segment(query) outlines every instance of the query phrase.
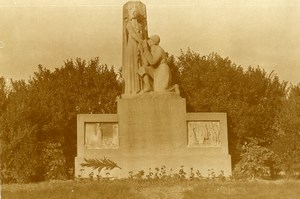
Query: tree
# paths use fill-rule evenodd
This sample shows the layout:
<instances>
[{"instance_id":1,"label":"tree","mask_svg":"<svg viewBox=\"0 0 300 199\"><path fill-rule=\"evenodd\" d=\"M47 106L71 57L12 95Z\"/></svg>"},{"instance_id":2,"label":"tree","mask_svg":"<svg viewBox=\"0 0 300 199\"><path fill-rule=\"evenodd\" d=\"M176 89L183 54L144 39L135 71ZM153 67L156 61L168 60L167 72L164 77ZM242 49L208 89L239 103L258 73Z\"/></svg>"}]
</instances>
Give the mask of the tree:
<instances>
[{"instance_id":1,"label":"tree","mask_svg":"<svg viewBox=\"0 0 300 199\"><path fill-rule=\"evenodd\" d=\"M180 74L178 66L177 66L175 57L173 55L169 55L167 52L167 63L170 69L171 73L171 85L179 84L180 80Z\"/></svg>"},{"instance_id":2,"label":"tree","mask_svg":"<svg viewBox=\"0 0 300 199\"><path fill-rule=\"evenodd\" d=\"M68 169L72 169L76 154L77 134L76 123L77 114L110 113L116 113L117 109L116 101L121 92L122 84L118 80L118 76L113 69L99 63L99 59L95 58L87 62L78 58L74 61L66 60L63 67L55 69L53 72L39 65L38 70L28 82L22 81L12 81L12 89L8 92L5 88L4 78L0 78L0 128L1 150L1 175L3 182L28 182L33 180L56 179L65 179L68 174ZM272 172L274 159L270 158L274 153L279 157L278 162L279 167L286 171L296 172L300 167L297 158L300 150L298 146L300 126L300 86L293 87L287 100L286 97L286 82L280 82L278 77L272 73L268 74L258 67L250 67L246 70L234 64L227 58L223 58L215 53L203 57L193 51L189 50L175 59L173 55L166 58L173 77L172 84L179 84L182 97L187 98L187 112L226 112L228 117L229 149L234 165L240 161L239 168L247 170L246 174L254 176L265 176ZM246 162L255 160L251 167L244 167ZM256 173L255 168L263 168L263 172Z\"/></svg>"},{"instance_id":3,"label":"tree","mask_svg":"<svg viewBox=\"0 0 300 199\"><path fill-rule=\"evenodd\" d=\"M77 114L92 113L115 113L117 96L120 95L120 83L116 80L117 76L112 68L110 69L105 65L100 65L98 57L87 63L83 60L79 59L66 61L63 67L56 69L53 73L39 65L39 70L29 82L30 88L30 98L32 99L31 110L31 115L30 119L32 123L38 124L39 132L39 139L43 144L44 147L54 146L53 143L60 143L66 159L66 164L67 168L73 168L74 159L76 155L77 135L77 130L76 126L77 118Z\"/></svg>"},{"instance_id":4,"label":"tree","mask_svg":"<svg viewBox=\"0 0 300 199\"><path fill-rule=\"evenodd\" d=\"M280 83L278 77L272 74L268 74L259 68L249 67L245 72L241 66L236 65L227 58L224 59L217 54L213 53L207 56L202 56L190 50L185 53L183 51L176 64L180 72L180 85L183 97L187 98L187 110L191 112L199 112L203 111L212 112L226 112L228 117L229 147L234 165L240 160L240 156L244 143L254 138L258 140L258 144L265 146L270 144L276 131L274 126L278 113L281 108L283 99L285 92L286 83Z\"/></svg>"},{"instance_id":5,"label":"tree","mask_svg":"<svg viewBox=\"0 0 300 199\"><path fill-rule=\"evenodd\" d=\"M0 77L0 116L1 114L5 109L7 101L7 98L6 85L4 77Z\"/></svg>"},{"instance_id":6,"label":"tree","mask_svg":"<svg viewBox=\"0 0 300 199\"><path fill-rule=\"evenodd\" d=\"M299 146L300 140L300 83L296 86L292 86L289 93L287 98L284 103L284 105L280 113L277 127L279 128L278 133L274 137L274 141L272 144L272 148L279 157L278 165L278 169L285 172L288 177L292 177L298 175L300 171L300 144Z\"/></svg>"},{"instance_id":7,"label":"tree","mask_svg":"<svg viewBox=\"0 0 300 199\"><path fill-rule=\"evenodd\" d=\"M25 81L12 81L12 91L7 94L7 99L6 108L0 117L0 129L1 151L1 178L4 183L13 182L29 182L35 177L38 166L38 156L36 142L37 144L37 130L36 125L29 122L28 119L28 115L30 110L28 92L28 86Z\"/></svg>"},{"instance_id":8,"label":"tree","mask_svg":"<svg viewBox=\"0 0 300 199\"><path fill-rule=\"evenodd\" d=\"M2 159L1 163L3 182L28 182L33 180L56 179L64 179L68 177L68 169L72 169L74 160L76 153L77 135L76 130L77 114L92 113L115 113L117 108L116 101L120 93L121 86L113 69L99 63L99 59L95 58L88 62L80 59L72 60L67 60L64 65L52 72L39 65L38 70L28 82L22 81L12 81L13 90L9 94L7 100L7 106L6 110L1 117L0 125L1 141L3 148L1 155Z\"/></svg>"}]
</instances>

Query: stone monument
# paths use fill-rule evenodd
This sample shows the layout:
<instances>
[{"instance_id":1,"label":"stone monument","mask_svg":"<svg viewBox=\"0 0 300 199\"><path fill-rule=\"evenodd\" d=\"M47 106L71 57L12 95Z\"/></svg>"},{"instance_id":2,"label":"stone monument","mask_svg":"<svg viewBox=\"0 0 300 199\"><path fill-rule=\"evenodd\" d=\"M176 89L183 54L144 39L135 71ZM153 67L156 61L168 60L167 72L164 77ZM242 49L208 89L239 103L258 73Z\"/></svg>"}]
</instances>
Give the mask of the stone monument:
<instances>
[{"instance_id":1,"label":"stone monument","mask_svg":"<svg viewBox=\"0 0 300 199\"><path fill-rule=\"evenodd\" d=\"M118 101L118 114L79 114L77 118L77 156L75 160L75 176L88 177L89 171L83 171L81 164L87 159L103 159L104 157L117 163L123 169L114 169L111 174L114 177L127 177L129 171L137 172L141 170L146 171L164 166L177 172L183 164L186 168L193 168L200 171L204 177L211 168L217 173L222 171L226 177L231 175L231 158L228 152L227 121L226 113L186 113L186 100L180 96L178 85L170 85L171 75L170 69L166 62L166 52L159 46L160 38L156 34L148 38L146 8L141 1L130 1L123 6L123 60L122 73L125 83L125 92Z\"/></svg>"},{"instance_id":2,"label":"stone monument","mask_svg":"<svg viewBox=\"0 0 300 199\"><path fill-rule=\"evenodd\" d=\"M142 65L146 65L144 57L142 55L142 42L148 38L146 8L144 4L138 1L136 2L130 2L126 3L123 7L123 46L122 75L125 82L125 94L134 94L138 93L141 89L142 83L138 74L138 70Z\"/></svg>"}]
</instances>

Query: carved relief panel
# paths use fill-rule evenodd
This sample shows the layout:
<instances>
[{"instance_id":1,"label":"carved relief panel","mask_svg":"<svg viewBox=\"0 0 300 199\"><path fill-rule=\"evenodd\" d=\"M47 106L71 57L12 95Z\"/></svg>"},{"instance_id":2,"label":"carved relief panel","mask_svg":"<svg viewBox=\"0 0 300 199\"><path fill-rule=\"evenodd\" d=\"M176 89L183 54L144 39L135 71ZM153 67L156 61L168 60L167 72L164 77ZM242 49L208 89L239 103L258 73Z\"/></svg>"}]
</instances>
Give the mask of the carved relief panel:
<instances>
[{"instance_id":1,"label":"carved relief panel","mask_svg":"<svg viewBox=\"0 0 300 199\"><path fill-rule=\"evenodd\" d=\"M188 147L217 147L221 146L220 137L220 122L218 121L188 121Z\"/></svg>"},{"instance_id":2,"label":"carved relief panel","mask_svg":"<svg viewBox=\"0 0 300 199\"><path fill-rule=\"evenodd\" d=\"M85 147L89 149L115 149L119 148L119 142L118 127L118 123L114 123L109 122L105 123L85 123Z\"/></svg>"}]
</instances>

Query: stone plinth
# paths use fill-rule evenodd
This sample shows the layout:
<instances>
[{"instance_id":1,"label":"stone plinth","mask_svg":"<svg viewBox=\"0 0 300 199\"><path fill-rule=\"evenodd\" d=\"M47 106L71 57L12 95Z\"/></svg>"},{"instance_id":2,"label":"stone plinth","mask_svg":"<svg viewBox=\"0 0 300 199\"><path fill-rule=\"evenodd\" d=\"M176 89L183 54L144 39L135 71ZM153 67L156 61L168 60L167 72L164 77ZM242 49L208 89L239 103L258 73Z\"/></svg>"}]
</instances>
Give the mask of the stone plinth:
<instances>
[{"instance_id":1,"label":"stone plinth","mask_svg":"<svg viewBox=\"0 0 300 199\"><path fill-rule=\"evenodd\" d=\"M184 132L186 131L185 120L185 99L181 98L173 93L162 95L158 95L154 97L149 96L145 98L134 98L122 99L118 101L119 130L123 133L120 136L120 145L124 146L123 151L124 155L152 155L156 154L165 155L176 152L174 150L179 149L185 146L185 143L181 140L186 140L186 136Z\"/></svg>"},{"instance_id":2,"label":"stone plinth","mask_svg":"<svg viewBox=\"0 0 300 199\"><path fill-rule=\"evenodd\" d=\"M186 113L186 104L185 99L174 93L166 93L164 94L146 94L134 97L123 98L118 101L118 114L106 115L99 114L89 115L78 115L78 155L75 161L75 172L77 177L84 158L96 158L101 159L105 157L116 162L123 169L113 169L112 175L118 177L127 177L129 171L137 172L140 170L148 171L151 167L153 171L157 166L159 168L164 165L176 173L182 164L187 172L192 166L195 171L199 170L203 176L207 175L208 169L214 169L217 175L222 170L226 176L231 175L231 159L228 153L227 122L225 113ZM83 175L87 177L91 170L86 168ZM98 143L93 145L93 141L101 134ZM111 137L108 132L112 132ZM111 124L111 130L109 126Z\"/></svg>"}]
</instances>

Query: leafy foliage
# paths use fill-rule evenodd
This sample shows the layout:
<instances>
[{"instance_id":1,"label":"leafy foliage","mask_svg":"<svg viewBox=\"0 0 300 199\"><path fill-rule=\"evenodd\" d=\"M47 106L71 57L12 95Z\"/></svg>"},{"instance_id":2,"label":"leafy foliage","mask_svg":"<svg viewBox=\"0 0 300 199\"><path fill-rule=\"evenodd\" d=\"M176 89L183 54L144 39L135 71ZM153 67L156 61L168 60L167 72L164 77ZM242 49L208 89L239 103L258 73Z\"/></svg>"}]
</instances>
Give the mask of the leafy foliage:
<instances>
[{"instance_id":1,"label":"leafy foliage","mask_svg":"<svg viewBox=\"0 0 300 199\"><path fill-rule=\"evenodd\" d=\"M286 83L280 83L278 77L272 74L268 74L259 68L255 68L249 67L245 72L241 66L236 65L227 58L224 59L215 53L206 56L202 56L192 51L188 50L185 54L184 51L178 59L177 65L180 72L180 79L181 93L187 100L187 110L190 112L226 112L228 117L229 147L234 165L239 161L243 143L254 137L267 145L272 142L273 136L277 130L273 128L278 114L282 106L282 102L285 95Z\"/></svg>"},{"instance_id":2,"label":"leafy foliage","mask_svg":"<svg viewBox=\"0 0 300 199\"><path fill-rule=\"evenodd\" d=\"M1 114L5 109L7 101L7 100L6 93L7 95L6 88L6 83L4 78L2 77L0 77L0 116Z\"/></svg>"},{"instance_id":3,"label":"leafy foliage","mask_svg":"<svg viewBox=\"0 0 300 199\"><path fill-rule=\"evenodd\" d=\"M237 178L248 178L255 179L267 177L270 177L272 173L275 162L274 152L267 148L259 145L257 141L253 140L249 143L245 143L242 148L241 159L236 166L234 170L235 176Z\"/></svg>"},{"instance_id":4,"label":"leafy foliage","mask_svg":"<svg viewBox=\"0 0 300 199\"><path fill-rule=\"evenodd\" d=\"M1 178L4 183L15 182L22 182L22 183L31 181L35 177L38 166L38 153L36 144L37 142L37 125L33 124L28 121L28 114L31 108L27 105L31 102L28 96L29 88L24 81L12 81L12 91L7 96L6 110L0 115L0 127L1 149Z\"/></svg>"},{"instance_id":5,"label":"leafy foliage","mask_svg":"<svg viewBox=\"0 0 300 199\"><path fill-rule=\"evenodd\" d=\"M117 163L104 157L102 160L94 159L84 159L86 163L81 163L81 166L84 167L92 167L95 171L97 168L99 173L102 169L106 169L111 170L115 168L117 168L121 169L117 164Z\"/></svg>"},{"instance_id":6,"label":"leafy foliage","mask_svg":"<svg viewBox=\"0 0 300 199\"><path fill-rule=\"evenodd\" d=\"M68 178L67 174L66 159L63 153L63 151L62 147L60 143L47 143L45 147L43 148L42 153L42 158L43 162L42 166L45 171L44 173L45 179L46 180L57 179L64 180Z\"/></svg>"},{"instance_id":7,"label":"leafy foliage","mask_svg":"<svg viewBox=\"0 0 300 199\"><path fill-rule=\"evenodd\" d=\"M171 85L179 84L180 80L180 74L179 69L177 65L175 57L172 55L167 54L167 63L170 68L171 74Z\"/></svg>"},{"instance_id":8,"label":"leafy foliage","mask_svg":"<svg viewBox=\"0 0 300 199\"><path fill-rule=\"evenodd\" d=\"M120 93L120 84L116 79L116 75L113 69L99 63L99 59L96 58L87 63L81 59L71 60L67 60L64 65L52 72L39 65L38 70L28 82L23 81L12 81L12 90L8 93L3 93L4 81L2 77L0 81L1 85L0 98L6 97L5 103L0 102L1 108L6 111L1 114L0 119L1 153L1 173L3 182L28 182L34 180L40 180L56 178L61 178L65 175L63 170L68 169L73 167L73 163L76 152L76 122L77 114L82 113L116 113L116 98ZM46 169L41 169L40 162L47 162ZM48 162L42 159L43 155L49 157ZM49 145L44 143L56 143L59 145ZM54 175L55 171L59 171L57 175Z\"/></svg>"},{"instance_id":9,"label":"leafy foliage","mask_svg":"<svg viewBox=\"0 0 300 199\"><path fill-rule=\"evenodd\" d=\"M277 122L278 133L274 137L274 141L272 144L272 148L279 158L280 158L277 165L279 170L284 171L286 175L292 177L297 175L297 173L299 177L300 167L300 144L299 146L300 140L300 83L299 85L291 87L288 97L285 101L282 109L279 115L278 124Z\"/></svg>"},{"instance_id":10,"label":"leafy foliage","mask_svg":"<svg viewBox=\"0 0 300 199\"><path fill-rule=\"evenodd\" d=\"M73 167L73 163L76 152L76 116L80 113L116 113L117 109L116 100L122 91L122 84L118 80L122 76L115 73L113 69L101 64L98 57L87 62L80 59L66 61L62 67L51 71L39 65L38 70L28 82L22 81L11 81L10 89L8 89L4 78L0 76L0 126L1 156L1 178L3 183L14 182L27 182L31 181L58 178L65 178L67 170ZM233 63L227 58L223 58L215 53L206 56L202 56L188 49L188 52L182 52L178 59L171 55L166 58L173 77L172 84L179 84L182 96L187 99L187 112L226 112L228 117L229 149L232 159L237 171L248 176L259 177L270 175L273 165L269 161L276 161L277 168L291 174L299 173L300 167L299 157L300 151L299 144L300 120L300 85L293 87L286 99L287 91L285 82L280 82L278 77L272 73L268 74L259 67L251 67L245 69ZM108 162L93 160L90 165L113 164ZM278 159L272 159L273 151ZM42 168L40 162L44 162ZM244 146L245 142L250 143Z\"/></svg>"},{"instance_id":11,"label":"leafy foliage","mask_svg":"<svg viewBox=\"0 0 300 199\"><path fill-rule=\"evenodd\" d=\"M67 163L68 168L73 167L73 163L76 152L76 122L77 114L90 113L116 113L116 101L117 97L120 93L120 86L116 79L116 75L112 67L110 70L106 65L100 65L98 57L87 63L83 60L79 59L66 61L64 66L51 72L39 65L39 70L30 81L31 95L33 101L30 120L39 125L39 131L40 140L48 140L51 142L58 142L62 144Z\"/></svg>"}]
</instances>

